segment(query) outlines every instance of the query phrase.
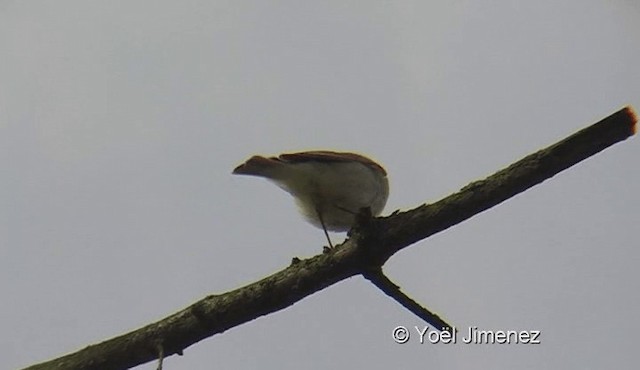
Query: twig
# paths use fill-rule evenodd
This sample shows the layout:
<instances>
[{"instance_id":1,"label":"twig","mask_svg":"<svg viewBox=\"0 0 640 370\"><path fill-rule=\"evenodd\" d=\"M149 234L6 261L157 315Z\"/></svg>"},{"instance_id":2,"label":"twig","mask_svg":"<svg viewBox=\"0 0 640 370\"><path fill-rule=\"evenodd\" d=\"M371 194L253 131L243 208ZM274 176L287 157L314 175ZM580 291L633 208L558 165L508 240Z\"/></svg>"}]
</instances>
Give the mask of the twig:
<instances>
[{"instance_id":1,"label":"twig","mask_svg":"<svg viewBox=\"0 0 640 370\"><path fill-rule=\"evenodd\" d=\"M157 346L158 352L158 365L157 370L162 370L163 368L164 353L164 349L161 343L160 342Z\"/></svg>"},{"instance_id":2,"label":"twig","mask_svg":"<svg viewBox=\"0 0 640 370\"><path fill-rule=\"evenodd\" d=\"M387 295L395 300L410 311L425 321L437 330L451 332L453 326L425 307L422 306L409 297L400 290L399 286L395 285L383 272L381 268L377 268L364 272L363 275L366 279L370 281Z\"/></svg>"}]
</instances>

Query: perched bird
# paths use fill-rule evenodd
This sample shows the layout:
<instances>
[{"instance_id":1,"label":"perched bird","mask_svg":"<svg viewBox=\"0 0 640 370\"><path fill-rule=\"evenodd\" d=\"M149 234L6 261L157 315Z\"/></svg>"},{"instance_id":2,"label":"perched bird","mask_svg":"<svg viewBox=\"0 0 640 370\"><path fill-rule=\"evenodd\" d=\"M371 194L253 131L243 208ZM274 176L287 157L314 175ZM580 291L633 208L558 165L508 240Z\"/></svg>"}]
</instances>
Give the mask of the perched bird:
<instances>
[{"instance_id":1,"label":"perched bird","mask_svg":"<svg viewBox=\"0 0 640 370\"><path fill-rule=\"evenodd\" d=\"M327 231L347 231L354 225L356 214L363 208L369 207L373 216L379 215L385 206L388 197L389 187L386 172L383 167L367 157L355 153L326 151L307 151L295 153L283 154L276 157L253 156L233 170L233 174L248 175L267 178L294 197L302 214L308 222L323 229L329 243L329 247L333 247Z\"/></svg>"}]
</instances>

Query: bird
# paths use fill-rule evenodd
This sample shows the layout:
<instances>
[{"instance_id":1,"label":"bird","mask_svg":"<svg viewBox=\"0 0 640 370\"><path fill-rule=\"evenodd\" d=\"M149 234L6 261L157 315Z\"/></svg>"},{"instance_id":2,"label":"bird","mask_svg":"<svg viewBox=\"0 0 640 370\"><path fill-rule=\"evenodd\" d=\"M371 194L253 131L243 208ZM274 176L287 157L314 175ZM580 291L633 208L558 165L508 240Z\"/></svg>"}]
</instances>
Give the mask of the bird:
<instances>
[{"instance_id":1,"label":"bird","mask_svg":"<svg viewBox=\"0 0 640 370\"><path fill-rule=\"evenodd\" d=\"M266 178L293 196L301 214L311 224L323 230L329 244L329 248L334 248L327 231L348 231L354 226L357 214L364 208L368 208L372 216L378 216L383 210L389 196L389 185L386 171L382 166L366 156L350 152L341 152L325 150L315 150L283 154L269 157L255 155L234 169L231 174L255 176Z\"/></svg>"}]
</instances>

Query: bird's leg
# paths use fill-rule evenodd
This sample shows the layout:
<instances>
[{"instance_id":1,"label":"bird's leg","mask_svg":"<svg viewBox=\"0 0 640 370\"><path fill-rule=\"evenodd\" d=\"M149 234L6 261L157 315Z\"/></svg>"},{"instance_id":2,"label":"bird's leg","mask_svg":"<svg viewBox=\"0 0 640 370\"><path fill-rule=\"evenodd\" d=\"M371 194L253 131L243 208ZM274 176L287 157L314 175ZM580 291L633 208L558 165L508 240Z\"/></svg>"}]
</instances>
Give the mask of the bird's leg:
<instances>
[{"instance_id":1,"label":"bird's leg","mask_svg":"<svg viewBox=\"0 0 640 370\"><path fill-rule=\"evenodd\" d=\"M324 221L322 214L319 208L317 207L316 206L316 211L321 224L324 232L329 244L329 248L333 248L332 242L331 241L327 230Z\"/></svg>"},{"instance_id":2,"label":"bird's leg","mask_svg":"<svg viewBox=\"0 0 640 370\"><path fill-rule=\"evenodd\" d=\"M370 207L365 207L361 208L359 212L355 212L351 210L338 205L333 205L338 209L342 211L350 214L354 216L354 223L350 229L347 233L347 237L351 237L351 233L354 227L361 225L363 220L369 220L373 217L371 211Z\"/></svg>"},{"instance_id":3,"label":"bird's leg","mask_svg":"<svg viewBox=\"0 0 640 370\"><path fill-rule=\"evenodd\" d=\"M334 205L334 207L344 212L349 213L353 215L357 215L357 212L352 211L339 205Z\"/></svg>"}]
</instances>

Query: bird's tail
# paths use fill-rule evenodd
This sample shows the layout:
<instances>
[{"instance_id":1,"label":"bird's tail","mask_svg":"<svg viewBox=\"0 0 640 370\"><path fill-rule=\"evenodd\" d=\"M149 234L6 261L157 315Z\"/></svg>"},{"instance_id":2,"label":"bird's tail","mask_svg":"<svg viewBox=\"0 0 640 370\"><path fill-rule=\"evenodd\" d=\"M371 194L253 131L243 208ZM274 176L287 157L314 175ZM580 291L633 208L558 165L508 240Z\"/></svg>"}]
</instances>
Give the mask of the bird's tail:
<instances>
[{"instance_id":1,"label":"bird's tail","mask_svg":"<svg viewBox=\"0 0 640 370\"><path fill-rule=\"evenodd\" d=\"M275 158L268 158L261 156L253 156L244 163L235 168L232 173L235 174L256 176L270 178L276 178L280 168L284 165L284 164Z\"/></svg>"}]
</instances>

